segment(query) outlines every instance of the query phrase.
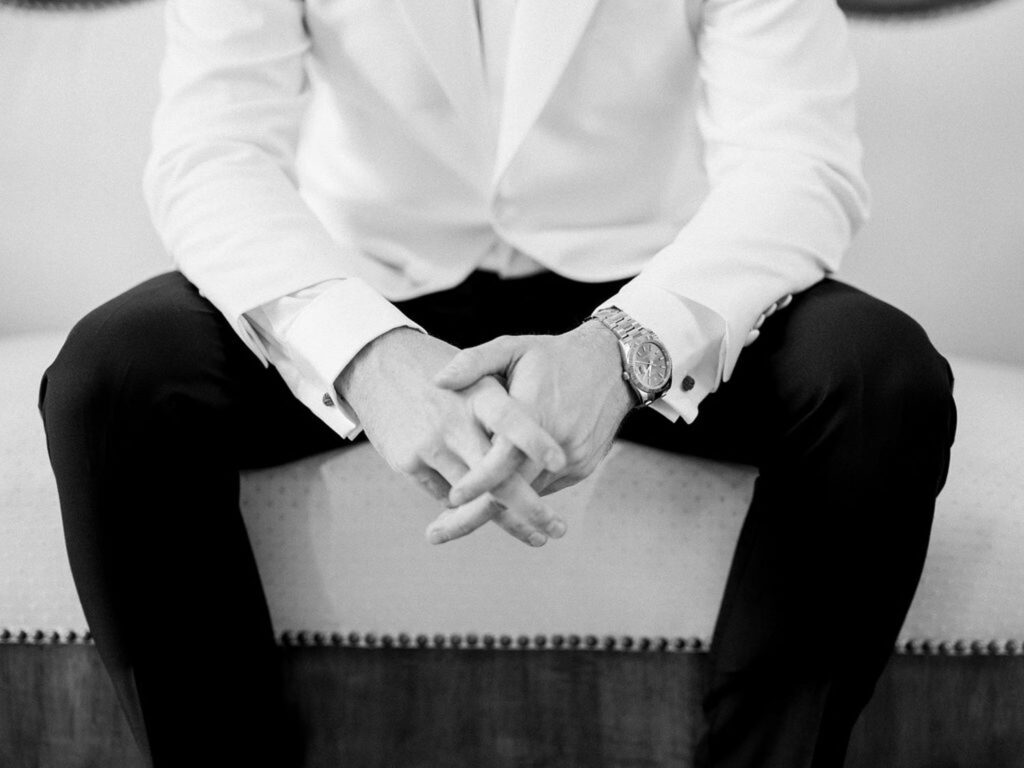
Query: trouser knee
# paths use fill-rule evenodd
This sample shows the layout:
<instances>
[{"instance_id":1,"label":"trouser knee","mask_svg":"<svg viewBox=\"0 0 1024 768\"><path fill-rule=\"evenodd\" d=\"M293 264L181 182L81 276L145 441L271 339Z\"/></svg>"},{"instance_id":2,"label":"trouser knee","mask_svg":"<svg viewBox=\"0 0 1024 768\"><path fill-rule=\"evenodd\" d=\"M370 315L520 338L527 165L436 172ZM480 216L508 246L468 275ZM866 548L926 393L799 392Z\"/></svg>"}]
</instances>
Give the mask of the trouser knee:
<instances>
[{"instance_id":1,"label":"trouser knee","mask_svg":"<svg viewBox=\"0 0 1024 768\"><path fill-rule=\"evenodd\" d=\"M205 302L179 273L170 273L151 279L95 309L74 326L53 364L48 368L41 383L39 405L49 440L81 442L100 433L110 435L119 431L142 437L169 403L177 405L192 391L202 391L203 371L214 369L210 363L219 353L216 311Z\"/></svg>"},{"instance_id":2,"label":"trouser knee","mask_svg":"<svg viewBox=\"0 0 1024 768\"><path fill-rule=\"evenodd\" d=\"M907 473L908 479L930 484L931 498L938 494L944 484L948 471L950 450L956 431L956 410L953 398L953 374L947 361L936 350L918 324L901 314L892 324L884 343L888 354L870 368L870 377L859 376L856 382L857 396L849 398L859 406L850 417L863 420L866 435L883 469Z\"/></svg>"},{"instance_id":3,"label":"trouser knee","mask_svg":"<svg viewBox=\"0 0 1024 768\"><path fill-rule=\"evenodd\" d=\"M903 312L853 289L835 284L824 289L832 294L821 308L834 314L826 315L813 311L799 321L805 325L800 357L787 367L787 379L783 385L790 422L781 425L781 458L823 456L844 476L859 473L867 483L898 470L932 474L932 499L942 486L948 467L949 450L955 431L956 413L952 395L952 374L946 360L936 351L923 329Z\"/></svg>"}]
</instances>

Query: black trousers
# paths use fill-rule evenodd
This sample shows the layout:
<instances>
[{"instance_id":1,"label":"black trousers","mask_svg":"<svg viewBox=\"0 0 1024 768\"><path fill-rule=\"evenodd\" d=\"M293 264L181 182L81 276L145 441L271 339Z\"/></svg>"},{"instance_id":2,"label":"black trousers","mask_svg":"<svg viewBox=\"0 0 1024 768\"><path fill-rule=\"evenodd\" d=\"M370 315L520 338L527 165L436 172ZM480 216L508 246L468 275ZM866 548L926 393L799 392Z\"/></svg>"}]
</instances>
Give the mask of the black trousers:
<instances>
[{"instance_id":1,"label":"black trousers","mask_svg":"<svg viewBox=\"0 0 1024 768\"><path fill-rule=\"evenodd\" d=\"M699 748L699 765L720 768L824 768L842 765L850 731L887 661L919 579L927 547L935 498L944 483L955 425L951 371L917 324L896 309L842 283L826 280L795 298L791 306L769 318L758 341L744 352L731 380L706 399L694 425L672 424L651 411L634 412L623 427L623 437L690 454L752 464L760 469L753 500L739 539L712 643L713 675L705 700L708 730ZM239 469L274 465L344 444L292 396L273 369L263 369L218 313L181 275L172 272L144 283L92 312L76 326L42 382L40 404L61 502L69 559L90 628L140 744L156 766L297 765L303 760L282 702L279 658L260 581L238 507ZM399 305L430 332L464 348L503 333L557 333L573 328L619 285L579 284L549 274L507 281L480 272L455 289ZM209 652L209 638L231 638L220 653Z\"/></svg>"}]
</instances>

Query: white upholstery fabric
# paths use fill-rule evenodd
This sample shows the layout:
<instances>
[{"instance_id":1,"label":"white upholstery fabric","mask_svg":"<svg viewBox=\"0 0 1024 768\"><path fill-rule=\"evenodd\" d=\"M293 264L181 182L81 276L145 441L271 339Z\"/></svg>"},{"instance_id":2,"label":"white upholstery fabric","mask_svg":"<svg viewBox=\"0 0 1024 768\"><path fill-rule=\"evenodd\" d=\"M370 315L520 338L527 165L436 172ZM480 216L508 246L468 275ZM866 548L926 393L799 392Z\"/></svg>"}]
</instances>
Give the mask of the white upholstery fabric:
<instances>
[{"instance_id":1,"label":"white upholstery fabric","mask_svg":"<svg viewBox=\"0 0 1024 768\"><path fill-rule=\"evenodd\" d=\"M374 451L365 445L279 470L246 476L245 508L258 559L270 585L269 599L279 626L331 631L368 630L384 633L452 633L706 636L710 631L725 582L726 571L750 493L753 474L749 469L688 460L622 443L594 478L551 499L571 527L565 538L536 550L526 547L492 525L463 540L440 547L430 546L422 534L437 507L421 490L392 476Z\"/></svg>"},{"instance_id":2,"label":"white upholstery fabric","mask_svg":"<svg viewBox=\"0 0 1024 768\"><path fill-rule=\"evenodd\" d=\"M707 638L712 627L732 551L751 489L752 470L681 458L621 443L594 478L554 498L570 523L569 535L537 551L526 548L492 526L467 539L437 548L425 543L422 531L434 514L434 502L390 472L367 444L244 477L243 504L277 628L328 632L548 634L559 633ZM960 428L949 482L940 500L926 572L903 633L904 638L980 641L1024 639L1024 606L1018 596L1024 577L1024 369L956 359ZM31 632L86 628L64 554L55 489L46 460L42 428L34 407L39 377L59 346L60 336L45 334L0 338L0 627Z\"/></svg>"}]
</instances>

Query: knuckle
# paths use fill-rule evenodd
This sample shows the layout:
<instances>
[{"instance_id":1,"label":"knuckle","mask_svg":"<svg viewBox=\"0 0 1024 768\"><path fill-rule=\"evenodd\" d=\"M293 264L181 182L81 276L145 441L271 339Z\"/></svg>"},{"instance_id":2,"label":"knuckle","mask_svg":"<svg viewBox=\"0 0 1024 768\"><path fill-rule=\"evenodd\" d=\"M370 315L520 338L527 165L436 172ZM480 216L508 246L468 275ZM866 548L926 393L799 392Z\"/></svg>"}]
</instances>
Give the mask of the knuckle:
<instances>
[{"instance_id":1,"label":"knuckle","mask_svg":"<svg viewBox=\"0 0 1024 768\"><path fill-rule=\"evenodd\" d=\"M422 466L414 446L410 443L403 443L388 456L388 463L397 471L407 475L415 474Z\"/></svg>"},{"instance_id":2,"label":"knuckle","mask_svg":"<svg viewBox=\"0 0 1024 768\"><path fill-rule=\"evenodd\" d=\"M544 465L548 463L547 454L557 449L559 445L554 440L536 437L524 441L524 445L520 455L525 459L526 457L540 465Z\"/></svg>"},{"instance_id":3,"label":"knuckle","mask_svg":"<svg viewBox=\"0 0 1024 768\"><path fill-rule=\"evenodd\" d=\"M434 439L428 435L408 440L406 451L414 460L433 456L436 451L436 444Z\"/></svg>"},{"instance_id":4,"label":"knuckle","mask_svg":"<svg viewBox=\"0 0 1024 768\"><path fill-rule=\"evenodd\" d=\"M420 446L417 453L423 462L431 466L435 466L443 451L443 445L435 441L430 441Z\"/></svg>"},{"instance_id":5,"label":"knuckle","mask_svg":"<svg viewBox=\"0 0 1024 768\"><path fill-rule=\"evenodd\" d=\"M586 455L581 451L570 446L564 448L566 460L565 469L562 474L569 474L578 471L586 462Z\"/></svg>"},{"instance_id":6,"label":"knuckle","mask_svg":"<svg viewBox=\"0 0 1024 768\"><path fill-rule=\"evenodd\" d=\"M432 466L440 454L442 447L435 439L427 437L405 441L394 455L392 463L399 471L409 474L419 471L425 465Z\"/></svg>"},{"instance_id":7,"label":"knuckle","mask_svg":"<svg viewBox=\"0 0 1024 768\"><path fill-rule=\"evenodd\" d=\"M591 440L587 434L577 434L570 435L570 437L565 448L567 456L572 456L578 462L583 461L590 452L588 448Z\"/></svg>"},{"instance_id":8,"label":"knuckle","mask_svg":"<svg viewBox=\"0 0 1024 768\"><path fill-rule=\"evenodd\" d=\"M597 463L592 457L584 456L570 464L568 470L564 475L575 480L582 479L590 474Z\"/></svg>"}]
</instances>

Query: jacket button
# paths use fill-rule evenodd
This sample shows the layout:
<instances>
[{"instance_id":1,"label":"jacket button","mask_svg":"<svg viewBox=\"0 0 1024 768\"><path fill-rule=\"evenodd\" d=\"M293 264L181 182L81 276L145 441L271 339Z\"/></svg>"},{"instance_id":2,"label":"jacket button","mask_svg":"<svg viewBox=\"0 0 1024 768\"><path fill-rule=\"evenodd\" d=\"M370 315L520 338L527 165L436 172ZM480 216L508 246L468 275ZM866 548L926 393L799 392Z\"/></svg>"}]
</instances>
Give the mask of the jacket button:
<instances>
[{"instance_id":1,"label":"jacket button","mask_svg":"<svg viewBox=\"0 0 1024 768\"><path fill-rule=\"evenodd\" d=\"M323 396L322 401L325 406L332 407L334 404L333 398L327 392Z\"/></svg>"},{"instance_id":2,"label":"jacket button","mask_svg":"<svg viewBox=\"0 0 1024 768\"><path fill-rule=\"evenodd\" d=\"M691 391L695 385L695 381L691 376L687 375L683 379L681 383L681 387L682 391L687 392Z\"/></svg>"}]
</instances>

